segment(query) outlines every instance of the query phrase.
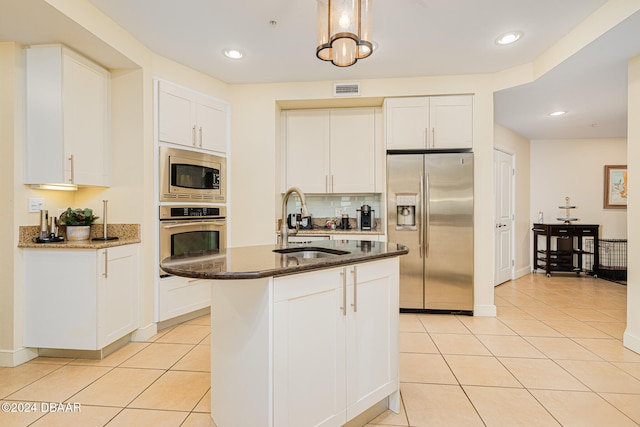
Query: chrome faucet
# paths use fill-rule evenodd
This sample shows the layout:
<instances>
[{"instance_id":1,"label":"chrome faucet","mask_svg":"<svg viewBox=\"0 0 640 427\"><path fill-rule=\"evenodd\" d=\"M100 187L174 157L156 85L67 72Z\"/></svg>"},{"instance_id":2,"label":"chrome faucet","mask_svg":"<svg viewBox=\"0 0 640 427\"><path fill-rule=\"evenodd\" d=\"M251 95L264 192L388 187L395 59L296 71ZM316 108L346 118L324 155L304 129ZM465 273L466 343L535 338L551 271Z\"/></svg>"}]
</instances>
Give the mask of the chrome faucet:
<instances>
[{"instance_id":1,"label":"chrome faucet","mask_svg":"<svg viewBox=\"0 0 640 427\"><path fill-rule=\"evenodd\" d=\"M283 195L282 206L282 214L280 234L281 238L281 246L285 248L288 244L288 239L289 233L286 215L288 215L286 211L288 199L292 193L297 193L300 199L302 207L302 216L306 217L310 216L309 212L307 208L305 195L301 190L296 187L292 187ZM296 222L296 230L290 234L296 234L298 226Z\"/></svg>"}]
</instances>

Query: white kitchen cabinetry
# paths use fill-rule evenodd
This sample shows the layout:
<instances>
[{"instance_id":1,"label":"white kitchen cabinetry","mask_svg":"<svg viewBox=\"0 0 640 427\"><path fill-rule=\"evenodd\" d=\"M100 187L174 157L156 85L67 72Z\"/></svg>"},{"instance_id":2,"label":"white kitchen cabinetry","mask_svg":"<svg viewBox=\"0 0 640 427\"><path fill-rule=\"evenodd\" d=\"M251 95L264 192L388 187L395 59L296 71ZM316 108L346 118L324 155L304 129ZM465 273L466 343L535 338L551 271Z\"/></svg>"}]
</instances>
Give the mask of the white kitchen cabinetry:
<instances>
[{"instance_id":1,"label":"white kitchen cabinetry","mask_svg":"<svg viewBox=\"0 0 640 427\"><path fill-rule=\"evenodd\" d=\"M339 109L304 110L290 110L283 113L285 117L285 174L284 181L286 189L294 186L299 187L304 193L369 193L382 191L377 175L381 173L376 163L377 156L376 143L376 112L374 108L345 108Z\"/></svg>"},{"instance_id":2,"label":"white kitchen cabinetry","mask_svg":"<svg viewBox=\"0 0 640 427\"><path fill-rule=\"evenodd\" d=\"M385 99L386 135L386 148L390 150L395 149L469 149L473 147L473 97L469 95L458 95L454 96L446 96L391 98Z\"/></svg>"},{"instance_id":3,"label":"white kitchen cabinetry","mask_svg":"<svg viewBox=\"0 0 640 427\"><path fill-rule=\"evenodd\" d=\"M386 398L388 406L395 411L399 410L398 334L399 310L399 258L386 258L381 260L279 277L239 280L212 280L212 362L211 415L218 426L257 427L340 426Z\"/></svg>"},{"instance_id":4,"label":"white kitchen cabinetry","mask_svg":"<svg viewBox=\"0 0 640 427\"><path fill-rule=\"evenodd\" d=\"M25 249L25 326L24 343L26 347L83 350L100 350L139 327L139 244L133 244L100 249Z\"/></svg>"},{"instance_id":5,"label":"white kitchen cabinetry","mask_svg":"<svg viewBox=\"0 0 640 427\"><path fill-rule=\"evenodd\" d=\"M211 306L211 300L210 281L202 279L197 279L174 276L160 277L158 287L159 287L157 321L163 321L200 310Z\"/></svg>"},{"instance_id":6,"label":"white kitchen cabinetry","mask_svg":"<svg viewBox=\"0 0 640 427\"><path fill-rule=\"evenodd\" d=\"M159 141L173 143L196 148L225 153L227 145L227 122L228 104L224 102L194 91L183 88L161 80L158 84L158 135Z\"/></svg>"},{"instance_id":7,"label":"white kitchen cabinetry","mask_svg":"<svg viewBox=\"0 0 640 427\"><path fill-rule=\"evenodd\" d=\"M26 48L26 135L25 184L72 184L86 186L109 186L111 154L110 145L110 100L109 96L110 76L107 70L61 45L43 45Z\"/></svg>"},{"instance_id":8,"label":"white kitchen cabinetry","mask_svg":"<svg viewBox=\"0 0 640 427\"><path fill-rule=\"evenodd\" d=\"M397 260L385 260L306 274L276 278L274 286L274 426L298 426L307 425L340 426L397 390L398 386L398 307Z\"/></svg>"}]
</instances>

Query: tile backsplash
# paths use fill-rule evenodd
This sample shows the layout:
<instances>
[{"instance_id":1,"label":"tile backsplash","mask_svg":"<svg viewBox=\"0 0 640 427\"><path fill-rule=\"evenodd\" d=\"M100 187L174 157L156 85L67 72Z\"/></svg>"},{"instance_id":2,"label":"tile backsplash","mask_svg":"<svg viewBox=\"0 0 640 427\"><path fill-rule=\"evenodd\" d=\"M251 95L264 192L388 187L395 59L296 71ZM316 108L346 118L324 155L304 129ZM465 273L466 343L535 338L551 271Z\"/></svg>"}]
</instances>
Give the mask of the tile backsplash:
<instances>
[{"instance_id":1,"label":"tile backsplash","mask_svg":"<svg viewBox=\"0 0 640 427\"><path fill-rule=\"evenodd\" d=\"M350 218L357 218L357 211L363 205L369 205L375 212L375 217L380 219L381 215L382 194L376 194L342 195L335 194L327 195L306 195L307 206L313 218L327 218L340 217L342 213L349 215ZM290 197L287 208L288 213L300 212L301 208L300 199L295 194Z\"/></svg>"}]
</instances>

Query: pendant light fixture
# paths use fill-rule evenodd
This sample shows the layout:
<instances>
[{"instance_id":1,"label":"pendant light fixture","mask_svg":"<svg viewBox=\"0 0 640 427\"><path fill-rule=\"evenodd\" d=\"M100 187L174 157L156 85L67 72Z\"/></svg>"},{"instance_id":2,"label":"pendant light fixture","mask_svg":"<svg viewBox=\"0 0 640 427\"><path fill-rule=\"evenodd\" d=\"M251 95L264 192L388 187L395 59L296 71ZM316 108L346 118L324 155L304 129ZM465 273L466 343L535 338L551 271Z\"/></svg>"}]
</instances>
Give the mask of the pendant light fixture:
<instances>
[{"instance_id":1,"label":"pendant light fixture","mask_svg":"<svg viewBox=\"0 0 640 427\"><path fill-rule=\"evenodd\" d=\"M372 20L371 5L372 0L317 0L318 8L318 44L315 55L321 60L330 61L335 65L341 67L351 66L359 59L368 57L373 51L371 35Z\"/></svg>"}]
</instances>

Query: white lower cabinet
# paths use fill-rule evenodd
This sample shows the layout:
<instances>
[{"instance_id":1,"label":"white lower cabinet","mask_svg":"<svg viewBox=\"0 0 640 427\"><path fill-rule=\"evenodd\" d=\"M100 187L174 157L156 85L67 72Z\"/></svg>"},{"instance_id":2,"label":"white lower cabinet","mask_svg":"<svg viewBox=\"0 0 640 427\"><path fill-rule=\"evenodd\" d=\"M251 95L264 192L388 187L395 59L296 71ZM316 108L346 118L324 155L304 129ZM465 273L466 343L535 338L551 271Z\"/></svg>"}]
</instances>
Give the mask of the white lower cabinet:
<instances>
[{"instance_id":1,"label":"white lower cabinet","mask_svg":"<svg viewBox=\"0 0 640 427\"><path fill-rule=\"evenodd\" d=\"M193 279L175 276L170 276L159 279L158 302L158 311L156 321L160 322L203 309L211 306L211 299L210 281L202 279Z\"/></svg>"},{"instance_id":2,"label":"white lower cabinet","mask_svg":"<svg viewBox=\"0 0 640 427\"><path fill-rule=\"evenodd\" d=\"M84 350L100 350L139 327L139 244L133 244L101 249L25 249L25 322L24 347Z\"/></svg>"},{"instance_id":3,"label":"white lower cabinet","mask_svg":"<svg viewBox=\"0 0 640 427\"><path fill-rule=\"evenodd\" d=\"M241 280L212 280L211 345L211 415L218 427L261 427L340 426L387 398L387 407L399 412L399 324L399 258L386 259L286 276Z\"/></svg>"},{"instance_id":4,"label":"white lower cabinet","mask_svg":"<svg viewBox=\"0 0 640 427\"><path fill-rule=\"evenodd\" d=\"M391 259L275 279L274 290L274 426L340 426L398 390L398 306L397 259Z\"/></svg>"}]
</instances>

